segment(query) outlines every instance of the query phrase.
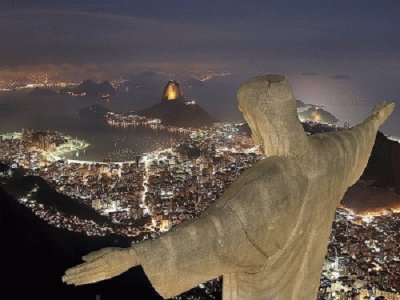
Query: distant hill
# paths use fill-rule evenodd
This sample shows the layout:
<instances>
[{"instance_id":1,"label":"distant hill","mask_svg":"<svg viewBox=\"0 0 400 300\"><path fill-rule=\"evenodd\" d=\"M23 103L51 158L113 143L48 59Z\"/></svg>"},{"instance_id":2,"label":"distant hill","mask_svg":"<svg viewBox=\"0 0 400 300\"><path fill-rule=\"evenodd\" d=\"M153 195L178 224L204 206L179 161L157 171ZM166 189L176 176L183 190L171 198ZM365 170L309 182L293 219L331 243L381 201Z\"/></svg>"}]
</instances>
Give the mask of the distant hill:
<instances>
[{"instance_id":1,"label":"distant hill","mask_svg":"<svg viewBox=\"0 0 400 300\"><path fill-rule=\"evenodd\" d=\"M47 88L40 88L36 87L28 94L29 96L42 97L46 97L57 96L58 94L55 90Z\"/></svg>"},{"instance_id":2,"label":"distant hill","mask_svg":"<svg viewBox=\"0 0 400 300\"><path fill-rule=\"evenodd\" d=\"M96 97L106 97L114 95L116 92L114 88L112 86L108 81L104 81L98 84L90 79L86 79L88 80L85 80L76 87L74 88L69 88L61 90L60 93L66 95L82 95Z\"/></svg>"},{"instance_id":3,"label":"distant hill","mask_svg":"<svg viewBox=\"0 0 400 300\"><path fill-rule=\"evenodd\" d=\"M297 102L298 108L298 115L301 121L313 121L321 123L334 124L338 122L339 120L333 115L327 111L323 109L313 105L310 105L300 106L305 103L299 102Z\"/></svg>"},{"instance_id":4,"label":"distant hill","mask_svg":"<svg viewBox=\"0 0 400 300\"><path fill-rule=\"evenodd\" d=\"M390 140L382 133L378 132L374 146L367 166L362 177L363 179L373 180L375 185L379 187L393 188L396 193L400 195L400 145L398 142Z\"/></svg>"},{"instance_id":5,"label":"distant hill","mask_svg":"<svg viewBox=\"0 0 400 300\"><path fill-rule=\"evenodd\" d=\"M98 85L98 89L101 94L106 95L104 94L114 95L116 91L115 90L111 84L107 81L104 81L99 84Z\"/></svg>"},{"instance_id":6,"label":"distant hill","mask_svg":"<svg viewBox=\"0 0 400 300\"><path fill-rule=\"evenodd\" d=\"M354 185L348 189L341 203L343 206L351 209L358 213L367 213L379 212L385 209L400 209L400 144L387 138L384 134L378 132L376 138L368 163L360 180Z\"/></svg>"},{"instance_id":7,"label":"distant hill","mask_svg":"<svg viewBox=\"0 0 400 300\"><path fill-rule=\"evenodd\" d=\"M385 210L389 209L396 210L400 209L400 195L396 194L385 188L374 187L370 185L366 181L360 180L355 184L348 189L341 202L341 205L354 211L361 214L366 212L371 213L380 213Z\"/></svg>"},{"instance_id":8,"label":"distant hill","mask_svg":"<svg viewBox=\"0 0 400 300\"><path fill-rule=\"evenodd\" d=\"M183 102L177 101L172 101L168 102L164 102L156 104L137 113L145 116L153 118L157 118L161 119L163 124L168 125L187 127L196 127L209 126L213 124L216 120L209 115L201 106L197 104L193 104L187 105Z\"/></svg>"},{"instance_id":9,"label":"distant hill","mask_svg":"<svg viewBox=\"0 0 400 300\"><path fill-rule=\"evenodd\" d=\"M89 252L106 247L128 247L131 243L130 239L114 235L109 235L104 237L88 236L83 233L77 233L57 228L48 224L36 216L27 208L20 204L0 187L0 233L2 240L2 265L0 273L3 279L0 294L4 300L10 292L14 299L53 299L68 300L73 299L78 300L97 299L95 295L99 295L101 300L140 299L162 299L154 290L140 267L132 269L125 273L108 281L78 287L68 286L61 282L61 277L65 270L82 262L81 257Z\"/></svg>"},{"instance_id":10,"label":"distant hill","mask_svg":"<svg viewBox=\"0 0 400 300\"><path fill-rule=\"evenodd\" d=\"M296 104L297 108L307 107L305 106L307 106L304 102L300 100L296 100Z\"/></svg>"},{"instance_id":11,"label":"distant hill","mask_svg":"<svg viewBox=\"0 0 400 300\"><path fill-rule=\"evenodd\" d=\"M99 92L99 88L98 84L93 81L89 79L88 79L79 84L78 87L75 88L75 92L80 93L85 93L89 96L98 96Z\"/></svg>"}]
</instances>

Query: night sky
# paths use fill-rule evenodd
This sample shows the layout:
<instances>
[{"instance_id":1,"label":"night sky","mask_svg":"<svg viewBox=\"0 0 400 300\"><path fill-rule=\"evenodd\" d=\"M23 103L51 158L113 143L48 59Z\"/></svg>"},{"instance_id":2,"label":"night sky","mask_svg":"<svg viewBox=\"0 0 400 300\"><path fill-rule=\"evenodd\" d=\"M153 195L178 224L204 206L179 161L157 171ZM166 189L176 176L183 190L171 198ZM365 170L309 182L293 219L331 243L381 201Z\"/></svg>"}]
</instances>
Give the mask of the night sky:
<instances>
[{"instance_id":1,"label":"night sky","mask_svg":"<svg viewBox=\"0 0 400 300\"><path fill-rule=\"evenodd\" d=\"M245 78L261 73L279 72L288 76L292 83L297 97L307 102L324 105L342 120L350 120L352 124L361 120L377 101L385 100L396 101L399 107L384 130L389 134L400 135L400 15L400 1L394 0L232 1L175 1L127 1L112 0L80 1L6 1L2 0L0 6L0 79L10 78L37 72L44 72L61 79L83 79L89 77L97 79L112 79L122 74L150 70L173 74L208 70L227 71Z\"/></svg>"}]
</instances>

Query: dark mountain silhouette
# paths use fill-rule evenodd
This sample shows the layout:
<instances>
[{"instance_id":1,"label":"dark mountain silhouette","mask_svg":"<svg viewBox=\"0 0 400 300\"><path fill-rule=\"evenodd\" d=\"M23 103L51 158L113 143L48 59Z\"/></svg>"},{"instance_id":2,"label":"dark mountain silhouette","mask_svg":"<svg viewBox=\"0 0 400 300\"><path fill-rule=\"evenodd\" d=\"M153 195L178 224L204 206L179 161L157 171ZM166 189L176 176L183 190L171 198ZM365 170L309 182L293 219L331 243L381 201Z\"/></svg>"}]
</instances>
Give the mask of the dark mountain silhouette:
<instances>
[{"instance_id":1,"label":"dark mountain silhouette","mask_svg":"<svg viewBox=\"0 0 400 300\"><path fill-rule=\"evenodd\" d=\"M343 198L340 204L345 207L349 208L358 213L381 213L386 210L398 210L400 207L400 195L396 194L392 192L386 188L382 188L372 185L367 181L360 180L348 189Z\"/></svg>"},{"instance_id":2,"label":"dark mountain silhouette","mask_svg":"<svg viewBox=\"0 0 400 300\"><path fill-rule=\"evenodd\" d=\"M137 113L152 118L156 118L160 119L164 125L168 125L184 127L196 127L209 126L216 122L201 106L193 102L186 102L181 89L179 83L174 80L169 80L163 90L161 98L161 103L158 103Z\"/></svg>"},{"instance_id":3,"label":"dark mountain silhouette","mask_svg":"<svg viewBox=\"0 0 400 300\"><path fill-rule=\"evenodd\" d=\"M78 93L85 93L89 96L98 96L99 92L99 88L98 84L93 81L89 79L87 79L78 85L74 91Z\"/></svg>"},{"instance_id":4,"label":"dark mountain silhouette","mask_svg":"<svg viewBox=\"0 0 400 300\"><path fill-rule=\"evenodd\" d=\"M1 274L3 279L0 294L5 299L11 294L13 299L78 299L95 299L98 294L101 300L112 299L161 299L154 290L140 267L135 268L113 279L95 284L79 287L68 286L62 283L61 277L66 269L82 262L81 256L104 247L128 247L131 243L130 239L114 235L102 237L90 237L84 234L72 232L51 226L37 217L28 209L20 204L0 188L0 232L2 239L2 263Z\"/></svg>"},{"instance_id":5,"label":"dark mountain silhouette","mask_svg":"<svg viewBox=\"0 0 400 300\"><path fill-rule=\"evenodd\" d=\"M297 108L306 107L307 106L304 102L300 100L296 100L296 104Z\"/></svg>"},{"instance_id":6,"label":"dark mountain silhouette","mask_svg":"<svg viewBox=\"0 0 400 300\"><path fill-rule=\"evenodd\" d=\"M359 213L370 212L379 212L385 209L396 209L400 208L400 144L387 138L384 134L378 132L372 152L366 168L360 180L354 185L348 189L341 203L344 206L349 208Z\"/></svg>"},{"instance_id":7,"label":"dark mountain silhouette","mask_svg":"<svg viewBox=\"0 0 400 300\"><path fill-rule=\"evenodd\" d=\"M115 94L116 92L114 88L112 86L108 81L104 81L99 84L89 79L88 79L86 80L85 80L76 87L74 88L69 88L61 90L60 93L64 95L69 95L70 93L77 94L81 94L86 96L97 97L110 96Z\"/></svg>"},{"instance_id":8,"label":"dark mountain silhouette","mask_svg":"<svg viewBox=\"0 0 400 300\"><path fill-rule=\"evenodd\" d=\"M400 145L399 143L388 139L385 135L378 131L374 146L367 166L361 178L373 180L376 186L387 188L393 188L397 194L400 194Z\"/></svg>"},{"instance_id":9,"label":"dark mountain silhouette","mask_svg":"<svg viewBox=\"0 0 400 300\"><path fill-rule=\"evenodd\" d=\"M40 88L36 87L28 94L29 96L40 97L49 97L56 96L58 95L56 91L52 89L46 88Z\"/></svg>"},{"instance_id":10,"label":"dark mountain silhouette","mask_svg":"<svg viewBox=\"0 0 400 300\"><path fill-rule=\"evenodd\" d=\"M100 93L104 95L108 94L111 95L115 94L115 90L111 84L107 81L104 81L99 84L98 85L98 89Z\"/></svg>"},{"instance_id":11,"label":"dark mountain silhouette","mask_svg":"<svg viewBox=\"0 0 400 300\"><path fill-rule=\"evenodd\" d=\"M170 101L156 104L139 112L140 115L142 115L153 118L157 118L161 119L163 124L168 125L187 127L196 127L209 126L213 124L216 120L209 115L201 106L197 104L193 104L187 105L183 102L179 101Z\"/></svg>"}]
</instances>

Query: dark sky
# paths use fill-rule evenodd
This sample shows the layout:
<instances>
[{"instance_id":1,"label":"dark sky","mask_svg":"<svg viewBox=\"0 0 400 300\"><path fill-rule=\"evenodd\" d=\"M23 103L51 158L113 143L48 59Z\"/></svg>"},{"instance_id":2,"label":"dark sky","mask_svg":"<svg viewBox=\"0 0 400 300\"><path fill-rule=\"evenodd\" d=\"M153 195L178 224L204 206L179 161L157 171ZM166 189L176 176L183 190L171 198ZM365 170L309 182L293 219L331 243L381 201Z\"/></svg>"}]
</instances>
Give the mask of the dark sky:
<instances>
[{"instance_id":1,"label":"dark sky","mask_svg":"<svg viewBox=\"0 0 400 300\"><path fill-rule=\"evenodd\" d=\"M23 0L7 1L2 0L0 6L0 79L44 70L55 77L91 77L103 79L147 69L176 73L205 70L228 71L247 77L262 72L279 72L289 76L297 96L305 101L324 105L342 118L357 121L369 111L374 103L381 100L393 100L400 104L400 1L394 0L231 1L175 1L127 1L112 0L80 1L27 1ZM399 114L390 121L387 131L400 133Z\"/></svg>"}]
</instances>

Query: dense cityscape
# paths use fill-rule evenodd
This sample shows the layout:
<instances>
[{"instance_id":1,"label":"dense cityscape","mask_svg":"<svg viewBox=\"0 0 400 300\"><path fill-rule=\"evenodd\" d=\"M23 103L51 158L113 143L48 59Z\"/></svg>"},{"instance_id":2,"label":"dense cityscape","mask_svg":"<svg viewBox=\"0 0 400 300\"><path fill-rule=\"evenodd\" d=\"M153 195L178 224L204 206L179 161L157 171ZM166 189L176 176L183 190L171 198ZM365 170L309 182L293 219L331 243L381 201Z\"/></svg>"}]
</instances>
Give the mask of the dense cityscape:
<instances>
[{"instance_id":1,"label":"dense cityscape","mask_svg":"<svg viewBox=\"0 0 400 300\"><path fill-rule=\"evenodd\" d=\"M26 175L38 176L43 178L58 192L77 199L97 210L100 214L108 216L113 224L120 225L112 227L90 224L88 228L82 228L82 220L75 218L66 223L61 219L56 226L98 235L114 232L130 236L140 236L146 238L168 230L172 226L198 215L219 197L229 184L243 171L262 158L258 148L254 146L249 138L239 132L238 125L230 124L219 124L209 129L194 130L189 135L183 134L184 139L173 147L144 154L133 161L116 163L108 162L87 162L75 160L63 160L61 152L74 151L86 143L73 140L58 133L27 130L20 134L2 135L1 160L16 167L23 167L26 171ZM53 220L53 216L41 208L34 205L34 191L19 199L33 207L42 218ZM135 226L138 220L143 222L143 217L147 220L141 227ZM76 228L71 227L71 222L77 222ZM179 132L188 130L175 129ZM173 130L169 127L165 130Z\"/></svg>"},{"instance_id":2,"label":"dense cityscape","mask_svg":"<svg viewBox=\"0 0 400 300\"><path fill-rule=\"evenodd\" d=\"M37 185L26 193L18 197L18 201L29 208L38 216L54 226L91 235L103 235L114 233L131 237L136 242L157 237L180 223L198 216L217 200L230 184L245 170L264 158L259 148L255 146L241 123L216 123L213 127L199 129L164 126L160 120L138 116L133 113L127 114L107 113L105 120L109 126L143 126L158 130L165 130L179 133L181 138L172 148L160 149L137 156L135 160L123 162L93 162L64 159L63 154L76 151L83 151L89 144L57 132L30 130L25 130L21 133L1 135L0 161L12 167L0 175L5 183L17 168L23 168L26 176L39 176L58 192L72 198L106 216L109 221L102 223L87 219L67 215L36 201ZM346 208L338 208L322 273L318 299L400 299L400 258L397 250L400 244L400 215L389 210L380 216L359 216ZM341 129L328 125L307 122L304 127L311 133ZM220 278L201 287L211 294L219 292Z\"/></svg>"},{"instance_id":3,"label":"dense cityscape","mask_svg":"<svg viewBox=\"0 0 400 300\"><path fill-rule=\"evenodd\" d=\"M338 208L332 230L325 262L321 277L321 284L319 292L319 299L381 299L396 300L400 299L400 258L398 250L400 243L400 214L387 211L382 215L373 217L367 216L359 216L346 209Z\"/></svg>"}]
</instances>

